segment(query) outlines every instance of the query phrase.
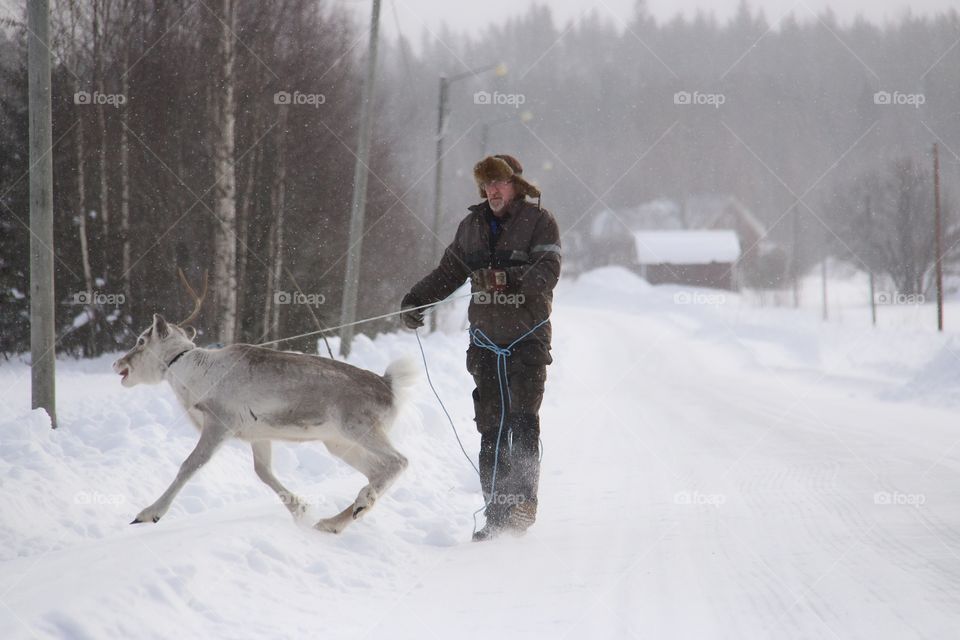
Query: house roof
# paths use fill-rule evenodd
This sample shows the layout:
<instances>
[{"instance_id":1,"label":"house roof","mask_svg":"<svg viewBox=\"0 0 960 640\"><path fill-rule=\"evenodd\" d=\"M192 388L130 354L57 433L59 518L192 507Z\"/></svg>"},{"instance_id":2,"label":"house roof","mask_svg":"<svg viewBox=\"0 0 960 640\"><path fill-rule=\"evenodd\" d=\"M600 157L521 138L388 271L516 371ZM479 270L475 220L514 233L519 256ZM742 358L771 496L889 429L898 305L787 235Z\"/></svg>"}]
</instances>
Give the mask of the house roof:
<instances>
[{"instance_id":1,"label":"house roof","mask_svg":"<svg viewBox=\"0 0 960 640\"><path fill-rule=\"evenodd\" d=\"M723 223L724 216L732 214L751 230L758 237L766 236L767 230L764 224L741 202L736 197L729 195L700 195L687 198L684 214L688 228L716 228Z\"/></svg>"},{"instance_id":2,"label":"house roof","mask_svg":"<svg viewBox=\"0 0 960 640\"><path fill-rule=\"evenodd\" d=\"M736 232L732 230L670 230L668 231L640 231L634 233L638 264L664 264L687 265L717 263L731 263L737 260L742 252Z\"/></svg>"}]
</instances>

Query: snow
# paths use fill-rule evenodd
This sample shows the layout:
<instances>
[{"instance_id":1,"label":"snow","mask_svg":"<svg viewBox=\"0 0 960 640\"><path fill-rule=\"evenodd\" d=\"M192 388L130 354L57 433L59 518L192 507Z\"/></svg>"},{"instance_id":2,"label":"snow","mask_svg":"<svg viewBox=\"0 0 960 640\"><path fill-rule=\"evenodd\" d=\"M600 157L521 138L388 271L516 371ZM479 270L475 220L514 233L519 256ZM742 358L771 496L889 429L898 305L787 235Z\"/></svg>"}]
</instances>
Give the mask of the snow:
<instances>
[{"instance_id":1,"label":"snow","mask_svg":"<svg viewBox=\"0 0 960 640\"><path fill-rule=\"evenodd\" d=\"M81 313L75 316L71 324L72 329L77 329L81 327L86 325L91 319L90 315L85 308Z\"/></svg>"},{"instance_id":2,"label":"snow","mask_svg":"<svg viewBox=\"0 0 960 640\"><path fill-rule=\"evenodd\" d=\"M666 264L681 265L700 265L714 263L733 263L740 257L740 243L735 231L729 230L662 230L633 232L639 264L644 265Z\"/></svg>"},{"instance_id":3,"label":"snow","mask_svg":"<svg viewBox=\"0 0 960 640\"><path fill-rule=\"evenodd\" d=\"M197 438L166 386L123 389L109 367L112 357L58 363L59 430L52 431L44 414L29 408L29 369L21 362L0 364L0 638L222 637L438 638L947 638L960 626L960 498L954 488L960 465L956 413L960 376L960 333L936 333L931 309L888 308L874 330L854 276L847 307L837 298L828 323L819 321L818 297L804 294L803 308L758 308L747 296L671 286L652 287L625 269L609 267L560 284L555 296L554 347L542 417L544 450L539 521L525 536L471 544L472 513L482 505L478 484L424 378L391 435L411 466L367 516L337 537L296 524L271 491L255 477L248 446L232 442L189 482L160 524L129 526L132 517L161 494ZM315 519L338 511L354 498L364 479L317 445L275 445L275 468L282 481L310 501ZM469 377L464 370L463 300L445 308L438 333L423 338L431 375L471 456L476 456ZM380 372L398 355L420 356L412 333L357 338L350 361ZM960 321L960 303L947 308L948 327Z\"/></svg>"}]
</instances>

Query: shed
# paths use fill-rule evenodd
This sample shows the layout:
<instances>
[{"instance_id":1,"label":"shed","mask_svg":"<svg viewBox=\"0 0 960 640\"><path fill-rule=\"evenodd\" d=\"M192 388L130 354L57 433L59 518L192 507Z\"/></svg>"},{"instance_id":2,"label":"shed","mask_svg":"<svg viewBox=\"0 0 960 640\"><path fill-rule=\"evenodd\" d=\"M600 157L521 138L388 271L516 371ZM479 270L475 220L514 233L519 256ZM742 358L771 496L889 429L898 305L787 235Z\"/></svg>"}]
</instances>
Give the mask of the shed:
<instances>
[{"instance_id":1,"label":"shed","mask_svg":"<svg viewBox=\"0 0 960 640\"><path fill-rule=\"evenodd\" d=\"M737 233L732 230L656 230L633 232L636 255L636 266L642 277L652 284L662 284L669 283L731 290L736 288L735 266L741 254L741 247Z\"/></svg>"}]
</instances>

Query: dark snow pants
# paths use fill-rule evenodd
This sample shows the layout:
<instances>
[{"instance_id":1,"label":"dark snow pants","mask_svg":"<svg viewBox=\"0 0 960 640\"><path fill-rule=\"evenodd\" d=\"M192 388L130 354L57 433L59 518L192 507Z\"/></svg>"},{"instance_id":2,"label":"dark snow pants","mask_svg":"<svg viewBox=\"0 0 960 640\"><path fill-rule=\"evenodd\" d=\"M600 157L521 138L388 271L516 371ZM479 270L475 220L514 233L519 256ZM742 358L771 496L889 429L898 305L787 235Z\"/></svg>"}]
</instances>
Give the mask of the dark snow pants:
<instances>
[{"instance_id":1,"label":"dark snow pants","mask_svg":"<svg viewBox=\"0 0 960 640\"><path fill-rule=\"evenodd\" d=\"M539 411L543 396L546 377L546 366L552 362L549 349L537 340L528 339L513 347L512 354L506 358L506 367L509 396L505 387L502 394L506 405L503 413L503 427L501 431L501 394L498 376L496 353L471 344L467 352L467 368L473 377L476 387L473 392L476 426L481 435L479 462L482 489L487 507L485 513L487 521L496 525L504 522L512 506L523 502L532 501L535 511L540 470L539 455ZM500 434L499 455L497 451L498 431Z\"/></svg>"}]
</instances>

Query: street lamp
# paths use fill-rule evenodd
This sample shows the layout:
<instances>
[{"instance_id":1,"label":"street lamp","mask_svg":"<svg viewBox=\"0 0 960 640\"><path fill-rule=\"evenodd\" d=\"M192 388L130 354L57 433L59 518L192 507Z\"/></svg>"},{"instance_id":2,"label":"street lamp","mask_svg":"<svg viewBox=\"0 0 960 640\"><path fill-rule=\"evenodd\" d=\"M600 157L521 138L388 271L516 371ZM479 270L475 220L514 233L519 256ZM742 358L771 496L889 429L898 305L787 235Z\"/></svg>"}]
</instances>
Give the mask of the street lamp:
<instances>
[{"instance_id":1,"label":"street lamp","mask_svg":"<svg viewBox=\"0 0 960 640\"><path fill-rule=\"evenodd\" d=\"M434 264L439 261L442 249L439 234L440 221L442 204L442 171L443 149L446 122L448 87L456 81L488 71L493 70L498 77L506 75L507 69L504 63L495 63L449 76L440 75L439 82L438 113L436 144L434 216L432 230L434 235L432 256ZM431 316L431 330L436 330L436 310Z\"/></svg>"}]
</instances>

